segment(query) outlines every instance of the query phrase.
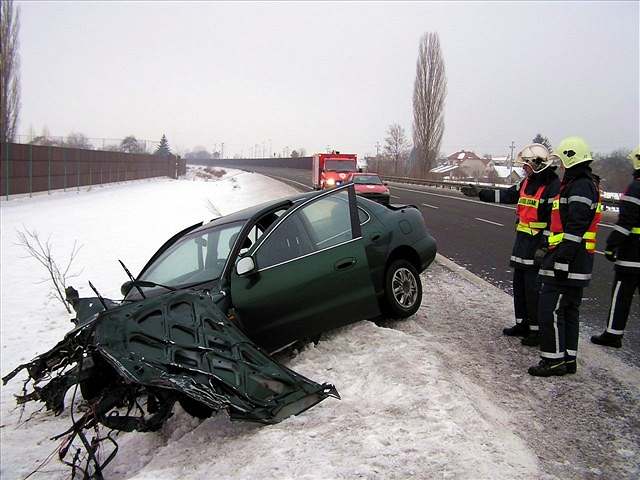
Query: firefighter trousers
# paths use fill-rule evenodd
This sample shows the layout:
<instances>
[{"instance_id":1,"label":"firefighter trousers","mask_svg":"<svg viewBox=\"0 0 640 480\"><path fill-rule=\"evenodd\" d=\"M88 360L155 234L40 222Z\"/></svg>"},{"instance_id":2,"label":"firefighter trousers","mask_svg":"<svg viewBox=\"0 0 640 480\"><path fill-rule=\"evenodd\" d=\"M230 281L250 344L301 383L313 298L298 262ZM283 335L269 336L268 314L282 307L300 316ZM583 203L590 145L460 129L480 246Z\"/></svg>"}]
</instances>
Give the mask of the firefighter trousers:
<instances>
[{"instance_id":1,"label":"firefighter trousers","mask_svg":"<svg viewBox=\"0 0 640 480\"><path fill-rule=\"evenodd\" d=\"M539 331L538 311L539 293L541 285L539 278L537 269L528 269L514 268L513 277L513 287L514 309L516 320L516 324L523 324L529 327L530 331L535 332Z\"/></svg>"},{"instance_id":2,"label":"firefighter trousers","mask_svg":"<svg viewBox=\"0 0 640 480\"><path fill-rule=\"evenodd\" d=\"M616 271L612 288L612 296L607 323L606 332L616 335L623 335L627 322L635 292L640 293L640 274L623 274Z\"/></svg>"},{"instance_id":3,"label":"firefighter trousers","mask_svg":"<svg viewBox=\"0 0 640 480\"><path fill-rule=\"evenodd\" d=\"M579 334L579 309L582 299L583 287L566 286L547 283L543 283L540 294L539 303L539 318L542 329L541 350L541 357L552 360L571 360L576 359Z\"/></svg>"}]
</instances>

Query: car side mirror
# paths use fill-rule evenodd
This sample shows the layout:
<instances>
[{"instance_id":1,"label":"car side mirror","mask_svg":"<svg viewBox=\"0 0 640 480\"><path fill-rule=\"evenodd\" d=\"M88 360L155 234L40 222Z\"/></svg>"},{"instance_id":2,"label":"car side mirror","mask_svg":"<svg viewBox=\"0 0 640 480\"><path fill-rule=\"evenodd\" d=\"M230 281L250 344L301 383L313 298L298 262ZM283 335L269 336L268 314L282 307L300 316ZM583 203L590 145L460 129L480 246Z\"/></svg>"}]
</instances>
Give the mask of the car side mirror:
<instances>
[{"instance_id":1,"label":"car side mirror","mask_svg":"<svg viewBox=\"0 0 640 480\"><path fill-rule=\"evenodd\" d=\"M132 288L133 286L133 282L131 281L127 281L123 283L120 290L122 295L125 296L127 295Z\"/></svg>"},{"instance_id":2,"label":"car side mirror","mask_svg":"<svg viewBox=\"0 0 640 480\"><path fill-rule=\"evenodd\" d=\"M383 182L384 186L388 186L388 182Z\"/></svg>"},{"instance_id":3,"label":"car side mirror","mask_svg":"<svg viewBox=\"0 0 640 480\"><path fill-rule=\"evenodd\" d=\"M245 275L250 273L254 271L256 267L255 266L255 262L251 256L247 256L239 259L236 265L236 271L239 276Z\"/></svg>"}]
</instances>

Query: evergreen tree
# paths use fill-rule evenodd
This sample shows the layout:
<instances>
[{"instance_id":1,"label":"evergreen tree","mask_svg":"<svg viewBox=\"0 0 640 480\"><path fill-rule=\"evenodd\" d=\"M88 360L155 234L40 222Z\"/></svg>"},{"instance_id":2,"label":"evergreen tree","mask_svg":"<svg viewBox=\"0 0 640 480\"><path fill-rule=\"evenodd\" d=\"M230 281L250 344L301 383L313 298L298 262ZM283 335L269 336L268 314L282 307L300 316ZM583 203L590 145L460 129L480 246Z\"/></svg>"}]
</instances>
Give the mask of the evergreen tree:
<instances>
[{"instance_id":1,"label":"evergreen tree","mask_svg":"<svg viewBox=\"0 0 640 480\"><path fill-rule=\"evenodd\" d=\"M155 152L154 151L154 155L163 156L167 156L171 155L171 153L168 141L165 134L163 134L161 138L160 142Z\"/></svg>"},{"instance_id":2,"label":"evergreen tree","mask_svg":"<svg viewBox=\"0 0 640 480\"><path fill-rule=\"evenodd\" d=\"M536 143L544 145L550 152L554 150L551 143L547 137L539 133L538 132L534 138L533 137L532 143Z\"/></svg>"}]
</instances>

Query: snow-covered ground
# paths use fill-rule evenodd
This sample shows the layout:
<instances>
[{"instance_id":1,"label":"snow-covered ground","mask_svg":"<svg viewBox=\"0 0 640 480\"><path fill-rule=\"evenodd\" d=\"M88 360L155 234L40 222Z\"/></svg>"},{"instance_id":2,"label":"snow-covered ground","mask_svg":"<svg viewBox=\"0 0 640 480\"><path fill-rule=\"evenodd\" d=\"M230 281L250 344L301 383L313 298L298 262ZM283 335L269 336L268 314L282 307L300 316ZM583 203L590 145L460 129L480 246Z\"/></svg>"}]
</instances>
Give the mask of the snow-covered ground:
<instances>
[{"instance_id":1,"label":"snow-covered ground","mask_svg":"<svg viewBox=\"0 0 640 480\"><path fill-rule=\"evenodd\" d=\"M639 371L615 362L603 350L581 345L582 357L578 375L551 380L531 379L524 372L535 359L535 352L499 335L499 327L511 323L511 297L442 259L423 275L425 293L423 306L415 317L402 322L360 322L325 335L320 343L279 360L313 380L335 384L343 400L328 399L308 411L270 427L230 422L224 414L200 422L176 407L176 413L160 432L119 435L120 452L107 471L107 478L134 479L220 479L447 478L481 479L590 478L638 478L640 451L637 418L640 402ZM64 308L49 296L42 269L15 244L17 228L37 230L44 239L50 236L55 255L64 258L76 239L83 246L76 261L80 275L72 282L83 296L89 294L86 280L91 280L106 297L117 297L125 277L116 260L121 258L135 274L166 239L187 225L294 192L291 187L261 175L228 170L223 177L206 179L202 167L183 180L153 180L13 200L0 203L1 226L0 285L1 374L51 347L71 326ZM48 438L67 429L70 423L68 411L58 417L42 412L22 424L13 397L22 387L18 378L2 388L0 410L1 478L24 478L58 447ZM69 470L54 457L35 478L65 478ZM36 410L28 406L23 420Z\"/></svg>"}]
</instances>

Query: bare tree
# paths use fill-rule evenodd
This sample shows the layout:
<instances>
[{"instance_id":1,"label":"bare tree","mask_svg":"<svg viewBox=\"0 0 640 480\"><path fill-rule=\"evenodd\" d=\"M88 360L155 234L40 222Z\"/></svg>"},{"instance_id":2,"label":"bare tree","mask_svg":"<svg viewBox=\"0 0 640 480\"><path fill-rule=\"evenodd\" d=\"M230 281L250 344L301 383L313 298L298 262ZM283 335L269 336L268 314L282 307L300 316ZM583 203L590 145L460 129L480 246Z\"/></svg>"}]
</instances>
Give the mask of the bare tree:
<instances>
[{"instance_id":1,"label":"bare tree","mask_svg":"<svg viewBox=\"0 0 640 480\"><path fill-rule=\"evenodd\" d=\"M122 140L120 144L120 151L128 153L145 153L146 149L145 142L137 140L135 136L129 135Z\"/></svg>"},{"instance_id":2,"label":"bare tree","mask_svg":"<svg viewBox=\"0 0 640 480\"><path fill-rule=\"evenodd\" d=\"M444 61L437 33L427 33L421 38L416 68L416 76L414 84L413 103L413 141L417 151L417 170L424 176L437 161L441 142L444 131L444 104L446 96L446 78Z\"/></svg>"},{"instance_id":3,"label":"bare tree","mask_svg":"<svg viewBox=\"0 0 640 480\"><path fill-rule=\"evenodd\" d=\"M67 137L64 143L65 146L84 149L89 149L93 148L93 147L86 135L82 133L78 132L71 132Z\"/></svg>"},{"instance_id":4,"label":"bare tree","mask_svg":"<svg viewBox=\"0 0 640 480\"><path fill-rule=\"evenodd\" d=\"M387 157L393 162L394 170L393 174L397 175L400 173L399 166L405 162L409 148L409 143L404 129L400 124L394 123L389 126L387 132L387 136L385 139L384 151Z\"/></svg>"},{"instance_id":5,"label":"bare tree","mask_svg":"<svg viewBox=\"0 0 640 480\"><path fill-rule=\"evenodd\" d=\"M19 46L19 41L18 37L20 24L19 19L19 9L14 9L13 0L2 0L0 7L0 120L0 142L13 142L16 132L20 108L20 103Z\"/></svg>"},{"instance_id":6,"label":"bare tree","mask_svg":"<svg viewBox=\"0 0 640 480\"><path fill-rule=\"evenodd\" d=\"M77 277L80 273L70 273L73 262L81 248L75 241L68 259L65 268L60 268L54 258L51 245L50 238L45 241L41 240L37 231L30 231L25 228L24 231L18 231L18 245L23 247L31 257L38 261L47 271L50 280L52 284L52 290L56 298L60 300L65 307L68 313L72 313L64 292L67 287L67 281L72 278Z\"/></svg>"}]
</instances>

